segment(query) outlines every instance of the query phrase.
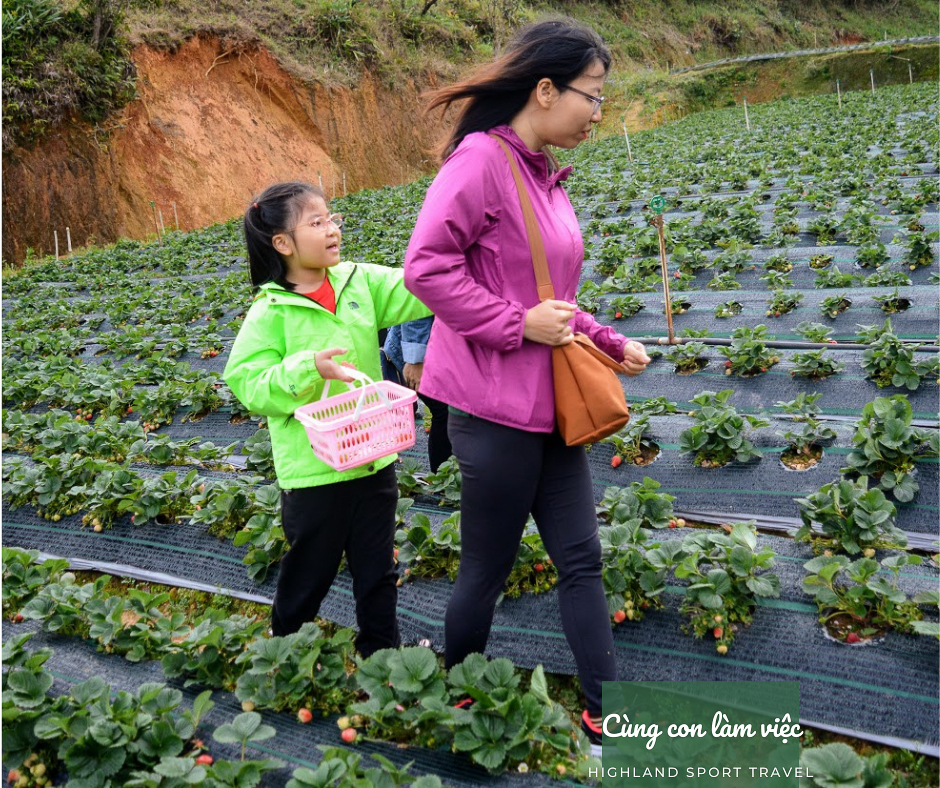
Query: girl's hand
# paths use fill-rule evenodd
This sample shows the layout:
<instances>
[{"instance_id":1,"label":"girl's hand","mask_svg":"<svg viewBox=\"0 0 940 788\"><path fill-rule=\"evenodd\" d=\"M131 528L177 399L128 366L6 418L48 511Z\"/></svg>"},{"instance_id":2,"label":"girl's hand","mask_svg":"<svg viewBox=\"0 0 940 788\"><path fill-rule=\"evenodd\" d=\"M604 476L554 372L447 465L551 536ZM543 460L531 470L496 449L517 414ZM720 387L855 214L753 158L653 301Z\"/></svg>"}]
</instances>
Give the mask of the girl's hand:
<instances>
[{"instance_id":1,"label":"girl's hand","mask_svg":"<svg viewBox=\"0 0 940 788\"><path fill-rule=\"evenodd\" d=\"M645 352L644 346L640 343L632 340L626 343L624 350L624 358L622 363L622 367L625 373L629 376L633 376L641 374L645 370L647 365L652 360Z\"/></svg>"},{"instance_id":2,"label":"girl's hand","mask_svg":"<svg viewBox=\"0 0 940 788\"><path fill-rule=\"evenodd\" d=\"M565 301L548 299L528 310L525 317L524 338L537 343L553 346L558 346L568 344L574 340L574 333L569 324L575 313L575 306Z\"/></svg>"},{"instance_id":3,"label":"girl's hand","mask_svg":"<svg viewBox=\"0 0 940 788\"><path fill-rule=\"evenodd\" d=\"M333 379L348 383L355 380L344 371L344 367L354 369L356 368L350 363L346 362L339 363L333 360L334 356L342 355L348 352L346 348L334 348L320 351L315 354L315 363L317 370L323 379Z\"/></svg>"}]
</instances>

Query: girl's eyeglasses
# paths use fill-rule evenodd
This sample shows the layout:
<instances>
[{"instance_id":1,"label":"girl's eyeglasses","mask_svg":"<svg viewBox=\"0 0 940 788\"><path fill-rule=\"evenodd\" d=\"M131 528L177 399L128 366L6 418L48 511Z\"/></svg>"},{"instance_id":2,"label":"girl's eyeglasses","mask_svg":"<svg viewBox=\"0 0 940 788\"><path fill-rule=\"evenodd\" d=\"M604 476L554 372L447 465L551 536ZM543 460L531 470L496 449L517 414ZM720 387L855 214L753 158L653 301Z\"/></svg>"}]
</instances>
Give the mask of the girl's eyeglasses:
<instances>
[{"instance_id":1,"label":"girl's eyeglasses","mask_svg":"<svg viewBox=\"0 0 940 788\"><path fill-rule=\"evenodd\" d=\"M594 105L595 111L601 109L603 103L606 99L606 97L600 96L595 96L572 86L564 84L559 84L560 87L570 90L590 100Z\"/></svg>"},{"instance_id":2,"label":"girl's eyeglasses","mask_svg":"<svg viewBox=\"0 0 940 788\"><path fill-rule=\"evenodd\" d=\"M318 232L325 231L328 224L332 224L337 228L341 228L344 220L342 214L332 214L326 217L321 216L315 217L309 221L290 229L290 232L305 226L313 229Z\"/></svg>"}]
</instances>

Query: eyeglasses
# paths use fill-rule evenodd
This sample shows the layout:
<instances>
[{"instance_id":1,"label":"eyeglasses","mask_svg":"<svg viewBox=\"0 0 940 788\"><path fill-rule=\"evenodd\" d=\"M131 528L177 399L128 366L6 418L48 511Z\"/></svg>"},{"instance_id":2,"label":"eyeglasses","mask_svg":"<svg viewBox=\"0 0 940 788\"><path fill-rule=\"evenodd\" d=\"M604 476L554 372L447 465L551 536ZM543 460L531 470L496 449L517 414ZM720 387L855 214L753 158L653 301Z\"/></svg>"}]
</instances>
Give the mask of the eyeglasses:
<instances>
[{"instance_id":1,"label":"eyeglasses","mask_svg":"<svg viewBox=\"0 0 940 788\"><path fill-rule=\"evenodd\" d=\"M606 99L606 97L600 96L595 96L572 86L561 83L559 86L560 87L570 90L590 100L594 105L595 112L601 108L603 103Z\"/></svg>"},{"instance_id":2,"label":"eyeglasses","mask_svg":"<svg viewBox=\"0 0 940 788\"><path fill-rule=\"evenodd\" d=\"M315 217L308 222L301 224L287 231L292 232L301 227L309 227L318 232L325 231L328 224L332 223L337 228L341 228L344 220L342 214L332 214L326 217L321 216Z\"/></svg>"}]
</instances>

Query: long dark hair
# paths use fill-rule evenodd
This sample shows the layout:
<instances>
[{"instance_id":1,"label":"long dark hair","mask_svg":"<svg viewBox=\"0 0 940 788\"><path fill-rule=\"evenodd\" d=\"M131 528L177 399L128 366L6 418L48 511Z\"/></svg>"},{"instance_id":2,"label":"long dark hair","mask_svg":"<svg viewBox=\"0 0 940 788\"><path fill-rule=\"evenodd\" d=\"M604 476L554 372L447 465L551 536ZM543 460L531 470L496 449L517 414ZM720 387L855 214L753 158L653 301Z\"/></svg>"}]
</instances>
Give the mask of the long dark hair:
<instances>
[{"instance_id":1,"label":"long dark hair","mask_svg":"<svg viewBox=\"0 0 940 788\"><path fill-rule=\"evenodd\" d=\"M596 32L568 18L562 18L531 24L519 30L509 45L506 54L491 64L476 71L461 83L426 94L429 101L426 112L442 107L446 110L453 102L467 100L459 115L455 128L442 147L441 158L446 158L469 133L485 131L509 122L525 105L532 91L541 79L548 78L561 90L594 62L599 60L607 72L611 63L610 51Z\"/></svg>"},{"instance_id":2,"label":"long dark hair","mask_svg":"<svg viewBox=\"0 0 940 788\"><path fill-rule=\"evenodd\" d=\"M272 241L274 236L285 232L297 222L307 202L312 198L325 199L324 191L306 182L284 182L271 185L252 200L244 215L244 232L248 255L250 278L255 287L273 281L289 290L294 290L294 285L286 280L287 266L282 256L274 247Z\"/></svg>"}]
</instances>

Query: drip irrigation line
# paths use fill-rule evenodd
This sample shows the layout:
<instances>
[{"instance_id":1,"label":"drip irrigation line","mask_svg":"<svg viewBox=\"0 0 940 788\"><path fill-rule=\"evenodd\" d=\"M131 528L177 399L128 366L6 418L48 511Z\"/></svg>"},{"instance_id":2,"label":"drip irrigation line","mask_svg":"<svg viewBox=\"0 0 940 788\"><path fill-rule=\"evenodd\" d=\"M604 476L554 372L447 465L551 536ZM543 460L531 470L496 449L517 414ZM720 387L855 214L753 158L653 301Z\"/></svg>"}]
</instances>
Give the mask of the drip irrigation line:
<instances>
[{"instance_id":1,"label":"drip irrigation line","mask_svg":"<svg viewBox=\"0 0 940 788\"><path fill-rule=\"evenodd\" d=\"M767 347L779 349L798 349L802 350L819 349L848 350L867 350L873 345L864 344L839 342L833 343L819 343L771 340L763 342ZM733 340L716 338L678 337L670 344L667 337L643 337L633 340L645 345L676 345L694 342L700 342L706 345L721 346L733 346ZM901 340L905 344L909 344L915 352L940 352L940 346L919 344L915 341Z\"/></svg>"}]
</instances>

